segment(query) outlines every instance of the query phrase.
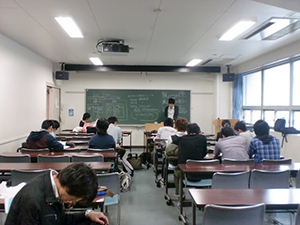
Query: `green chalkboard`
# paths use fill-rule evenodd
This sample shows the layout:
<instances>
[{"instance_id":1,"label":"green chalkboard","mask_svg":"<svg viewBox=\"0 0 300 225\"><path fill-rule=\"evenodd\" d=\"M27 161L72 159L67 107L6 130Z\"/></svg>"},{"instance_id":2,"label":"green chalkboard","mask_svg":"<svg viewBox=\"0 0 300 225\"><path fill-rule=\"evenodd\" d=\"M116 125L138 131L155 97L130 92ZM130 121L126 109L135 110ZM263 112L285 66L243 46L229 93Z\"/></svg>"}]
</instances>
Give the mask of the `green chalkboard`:
<instances>
[{"instance_id":1,"label":"green chalkboard","mask_svg":"<svg viewBox=\"0 0 300 225\"><path fill-rule=\"evenodd\" d=\"M91 120L94 121L98 118L102 117L107 118L113 115L117 117L119 124L141 124L157 122L163 122L164 118L164 109L168 104L168 98L175 98L175 103L179 108L179 116L184 117L190 120L190 90L120 90L88 89L86 91L86 112L91 113Z\"/></svg>"}]
</instances>

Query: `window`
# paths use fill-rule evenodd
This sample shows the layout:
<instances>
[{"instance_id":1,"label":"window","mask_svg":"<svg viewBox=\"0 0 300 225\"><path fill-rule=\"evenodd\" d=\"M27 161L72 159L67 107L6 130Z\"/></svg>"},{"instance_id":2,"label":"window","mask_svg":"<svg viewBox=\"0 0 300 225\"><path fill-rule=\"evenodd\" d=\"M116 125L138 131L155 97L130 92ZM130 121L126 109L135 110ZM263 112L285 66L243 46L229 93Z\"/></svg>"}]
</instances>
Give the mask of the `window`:
<instances>
[{"instance_id":1,"label":"window","mask_svg":"<svg viewBox=\"0 0 300 225\"><path fill-rule=\"evenodd\" d=\"M293 127L294 127L299 130L300 130L300 111L295 111L293 114L294 122Z\"/></svg>"},{"instance_id":2,"label":"window","mask_svg":"<svg viewBox=\"0 0 300 225\"><path fill-rule=\"evenodd\" d=\"M299 86L300 82L300 61L295 61L293 67L293 85L292 100L292 104L295 105L300 105L300 90Z\"/></svg>"},{"instance_id":3,"label":"window","mask_svg":"<svg viewBox=\"0 0 300 225\"><path fill-rule=\"evenodd\" d=\"M252 113L251 123L254 124L256 121L261 119L261 111L259 110L253 110Z\"/></svg>"},{"instance_id":4,"label":"window","mask_svg":"<svg viewBox=\"0 0 300 225\"><path fill-rule=\"evenodd\" d=\"M267 110L265 111L264 112L264 120L268 123L270 127L274 126L274 111Z\"/></svg>"},{"instance_id":5,"label":"window","mask_svg":"<svg viewBox=\"0 0 300 225\"><path fill-rule=\"evenodd\" d=\"M290 68L289 64L286 64L279 66L268 69L264 71L264 83L263 90L264 88L263 99L263 105L266 106L288 106L290 102Z\"/></svg>"},{"instance_id":6,"label":"window","mask_svg":"<svg viewBox=\"0 0 300 225\"><path fill-rule=\"evenodd\" d=\"M243 81L243 97L244 95L243 104L245 106L260 106L261 104L261 72L256 72L258 73L255 73L244 76Z\"/></svg>"}]
</instances>

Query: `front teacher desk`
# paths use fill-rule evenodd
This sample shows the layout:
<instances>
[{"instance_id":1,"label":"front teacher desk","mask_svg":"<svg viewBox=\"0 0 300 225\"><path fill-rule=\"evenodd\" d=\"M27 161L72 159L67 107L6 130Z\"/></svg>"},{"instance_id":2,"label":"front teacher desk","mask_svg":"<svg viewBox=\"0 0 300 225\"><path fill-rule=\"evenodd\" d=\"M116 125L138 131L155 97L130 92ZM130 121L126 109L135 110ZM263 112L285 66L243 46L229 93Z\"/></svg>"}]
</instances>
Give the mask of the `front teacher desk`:
<instances>
[{"instance_id":1,"label":"front teacher desk","mask_svg":"<svg viewBox=\"0 0 300 225\"><path fill-rule=\"evenodd\" d=\"M150 146L150 141L153 140L152 136L157 136L155 135L157 134L152 131L157 131L159 128L163 126L163 122L159 123L145 123L144 138L144 150L145 148L146 152L148 152L152 149L150 149L151 145Z\"/></svg>"}]
</instances>

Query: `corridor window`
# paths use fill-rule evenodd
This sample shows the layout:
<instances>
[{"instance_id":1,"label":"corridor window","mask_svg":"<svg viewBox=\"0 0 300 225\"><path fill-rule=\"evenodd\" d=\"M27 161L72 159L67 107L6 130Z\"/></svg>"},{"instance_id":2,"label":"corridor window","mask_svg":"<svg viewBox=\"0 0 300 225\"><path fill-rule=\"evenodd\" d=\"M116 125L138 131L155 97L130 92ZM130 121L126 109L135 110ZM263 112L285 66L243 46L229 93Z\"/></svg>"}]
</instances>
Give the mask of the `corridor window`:
<instances>
[{"instance_id":1,"label":"corridor window","mask_svg":"<svg viewBox=\"0 0 300 225\"><path fill-rule=\"evenodd\" d=\"M266 69L264 72L263 101L263 105L266 106L288 106L290 102L290 66L289 64L285 64L283 65L274 67L270 69Z\"/></svg>"}]
</instances>

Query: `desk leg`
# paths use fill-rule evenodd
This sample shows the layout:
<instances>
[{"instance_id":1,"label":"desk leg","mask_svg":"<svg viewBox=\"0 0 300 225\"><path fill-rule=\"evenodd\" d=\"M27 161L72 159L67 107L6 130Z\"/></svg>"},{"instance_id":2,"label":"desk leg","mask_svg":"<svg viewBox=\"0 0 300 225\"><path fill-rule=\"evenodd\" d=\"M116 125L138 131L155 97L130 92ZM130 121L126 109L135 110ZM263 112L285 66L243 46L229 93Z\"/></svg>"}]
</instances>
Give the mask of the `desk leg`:
<instances>
[{"instance_id":1,"label":"desk leg","mask_svg":"<svg viewBox=\"0 0 300 225\"><path fill-rule=\"evenodd\" d=\"M192 225L196 225L196 206L194 201L192 201Z\"/></svg>"},{"instance_id":2,"label":"desk leg","mask_svg":"<svg viewBox=\"0 0 300 225\"><path fill-rule=\"evenodd\" d=\"M130 154L132 151L132 133L130 133Z\"/></svg>"},{"instance_id":3,"label":"desk leg","mask_svg":"<svg viewBox=\"0 0 300 225\"><path fill-rule=\"evenodd\" d=\"M179 189L179 211L180 215L179 216L179 220L183 221L184 224L187 224L187 220L186 222L185 216L183 212L183 194L184 196L183 190L183 186L184 174L182 170L180 170L180 174Z\"/></svg>"}]
</instances>

